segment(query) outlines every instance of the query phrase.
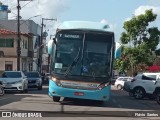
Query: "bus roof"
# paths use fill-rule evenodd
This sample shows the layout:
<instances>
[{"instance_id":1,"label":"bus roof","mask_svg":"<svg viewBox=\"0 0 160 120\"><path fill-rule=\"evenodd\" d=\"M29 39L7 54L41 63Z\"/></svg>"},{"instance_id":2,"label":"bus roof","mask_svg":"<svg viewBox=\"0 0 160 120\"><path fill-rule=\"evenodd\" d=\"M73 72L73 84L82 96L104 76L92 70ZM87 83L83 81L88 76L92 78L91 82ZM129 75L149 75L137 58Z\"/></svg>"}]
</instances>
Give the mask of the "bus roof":
<instances>
[{"instance_id":1,"label":"bus roof","mask_svg":"<svg viewBox=\"0 0 160 120\"><path fill-rule=\"evenodd\" d=\"M97 22L83 21L66 21L62 23L58 28L59 29L66 29L64 30L71 29L81 29L94 30L103 31L114 32L110 29L109 25L103 23Z\"/></svg>"}]
</instances>

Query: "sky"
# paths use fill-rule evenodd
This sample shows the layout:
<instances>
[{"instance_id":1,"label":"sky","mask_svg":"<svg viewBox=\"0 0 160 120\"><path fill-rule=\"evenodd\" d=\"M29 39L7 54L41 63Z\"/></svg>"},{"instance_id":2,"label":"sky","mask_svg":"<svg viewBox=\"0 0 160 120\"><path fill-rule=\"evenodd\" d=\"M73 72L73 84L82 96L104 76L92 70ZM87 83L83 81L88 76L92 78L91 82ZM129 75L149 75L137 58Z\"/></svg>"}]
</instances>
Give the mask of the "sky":
<instances>
[{"instance_id":1,"label":"sky","mask_svg":"<svg viewBox=\"0 0 160 120\"><path fill-rule=\"evenodd\" d=\"M145 13L143 12L148 9L153 9L153 12L157 14L158 15L156 21L150 25L159 27L159 31L160 29L160 0L33 0L31 1L21 1L20 4L22 8L20 12L22 19L30 19L30 18L36 22L36 23L41 24L42 17L43 18L50 18L57 19L57 21L44 21L44 24L46 24L45 30L48 32L49 36L54 34L57 27L64 21L70 21L76 20L89 21L100 22L108 24L110 27L115 33L115 41L119 41L121 33L124 31L123 27L123 23L127 20L131 19L134 15L135 16ZM16 18L17 10L16 6L17 4L17 0L0 0L2 3L8 5L11 12L9 15L9 19L14 19ZM35 15L39 15L38 17L34 17L32 16L37 16Z\"/></svg>"}]
</instances>

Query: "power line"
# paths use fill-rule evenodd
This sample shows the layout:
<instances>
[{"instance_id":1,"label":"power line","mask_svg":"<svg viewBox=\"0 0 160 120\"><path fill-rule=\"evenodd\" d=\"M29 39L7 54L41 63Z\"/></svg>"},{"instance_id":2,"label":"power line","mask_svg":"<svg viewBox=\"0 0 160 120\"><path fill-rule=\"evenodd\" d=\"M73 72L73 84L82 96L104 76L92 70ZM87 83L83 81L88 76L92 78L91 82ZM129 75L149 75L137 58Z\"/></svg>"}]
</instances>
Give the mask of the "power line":
<instances>
[{"instance_id":1,"label":"power line","mask_svg":"<svg viewBox=\"0 0 160 120\"><path fill-rule=\"evenodd\" d=\"M13 16L11 17L7 17L10 18L16 18L18 16ZM5 20L7 19L5 18L0 18Z\"/></svg>"},{"instance_id":2,"label":"power line","mask_svg":"<svg viewBox=\"0 0 160 120\"><path fill-rule=\"evenodd\" d=\"M7 4L8 1L3 1L3 4Z\"/></svg>"},{"instance_id":3,"label":"power line","mask_svg":"<svg viewBox=\"0 0 160 120\"><path fill-rule=\"evenodd\" d=\"M28 5L28 4L32 2L32 0L30 1L21 7L22 8L23 8Z\"/></svg>"},{"instance_id":4,"label":"power line","mask_svg":"<svg viewBox=\"0 0 160 120\"><path fill-rule=\"evenodd\" d=\"M17 7L16 5L13 5L9 8L11 9L15 9L16 11Z\"/></svg>"},{"instance_id":5,"label":"power line","mask_svg":"<svg viewBox=\"0 0 160 120\"><path fill-rule=\"evenodd\" d=\"M11 11L12 14L17 15L17 14Z\"/></svg>"},{"instance_id":6,"label":"power line","mask_svg":"<svg viewBox=\"0 0 160 120\"><path fill-rule=\"evenodd\" d=\"M17 5L12 5L10 8L10 10L12 10L17 9ZM30 1L21 7L22 8L23 8L33 1L34 0L32 0Z\"/></svg>"}]
</instances>

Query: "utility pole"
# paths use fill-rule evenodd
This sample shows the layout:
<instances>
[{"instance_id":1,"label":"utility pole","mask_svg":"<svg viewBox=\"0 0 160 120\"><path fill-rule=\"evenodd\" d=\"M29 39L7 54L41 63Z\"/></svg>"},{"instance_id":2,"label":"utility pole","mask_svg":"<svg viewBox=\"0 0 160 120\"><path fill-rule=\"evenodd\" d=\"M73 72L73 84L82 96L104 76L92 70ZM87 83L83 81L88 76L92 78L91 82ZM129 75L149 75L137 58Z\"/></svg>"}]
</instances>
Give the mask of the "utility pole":
<instances>
[{"instance_id":1,"label":"utility pole","mask_svg":"<svg viewBox=\"0 0 160 120\"><path fill-rule=\"evenodd\" d=\"M21 6L20 5L20 1L34 1L32 0L17 0L17 71L20 71L20 66L21 60L20 62L21 50L21 46L20 42L21 44L21 40L20 33L21 35L20 30L20 20L21 16L20 18L20 12Z\"/></svg>"},{"instance_id":2,"label":"utility pole","mask_svg":"<svg viewBox=\"0 0 160 120\"><path fill-rule=\"evenodd\" d=\"M57 21L57 19L54 19L42 18L42 22L41 26L42 24L41 31L41 38L39 42L39 61L38 59L39 63L38 61L39 65L38 63L39 67L39 73L43 72L42 71L42 56L43 52L42 54L43 46L43 30L44 24L44 20L50 20L54 21L52 20Z\"/></svg>"},{"instance_id":3,"label":"utility pole","mask_svg":"<svg viewBox=\"0 0 160 120\"><path fill-rule=\"evenodd\" d=\"M21 51L20 40L21 42L20 33L20 9L21 9L20 5L19 0L17 0L18 5L17 6L17 14L18 12L17 16L18 14L17 19L17 71L20 71L20 59Z\"/></svg>"}]
</instances>

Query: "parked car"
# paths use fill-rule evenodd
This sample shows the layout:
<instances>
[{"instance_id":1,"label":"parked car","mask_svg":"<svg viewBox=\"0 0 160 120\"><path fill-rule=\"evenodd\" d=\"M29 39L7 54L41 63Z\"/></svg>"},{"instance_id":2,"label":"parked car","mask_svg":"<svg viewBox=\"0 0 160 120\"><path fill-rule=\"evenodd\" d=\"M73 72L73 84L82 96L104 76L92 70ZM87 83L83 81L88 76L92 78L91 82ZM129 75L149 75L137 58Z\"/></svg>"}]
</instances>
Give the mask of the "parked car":
<instances>
[{"instance_id":1,"label":"parked car","mask_svg":"<svg viewBox=\"0 0 160 120\"><path fill-rule=\"evenodd\" d=\"M2 81L4 86L4 90L15 91L13 90L18 91L19 91L27 93L28 91L28 79L27 81L26 77L22 71L7 71L3 72L1 77L0 80L1 81Z\"/></svg>"},{"instance_id":2,"label":"parked car","mask_svg":"<svg viewBox=\"0 0 160 120\"><path fill-rule=\"evenodd\" d=\"M133 94L133 96L137 99L142 99L147 96L147 97L152 98L154 98L155 94L155 92L154 92L157 87L160 87L160 73L144 73L140 74L139 73L136 77L135 75L135 78L131 80L131 83L130 90Z\"/></svg>"},{"instance_id":3,"label":"parked car","mask_svg":"<svg viewBox=\"0 0 160 120\"><path fill-rule=\"evenodd\" d=\"M159 105L160 105L160 91L157 95L156 93L156 100Z\"/></svg>"},{"instance_id":4,"label":"parked car","mask_svg":"<svg viewBox=\"0 0 160 120\"><path fill-rule=\"evenodd\" d=\"M129 96L133 97L133 94L134 93L130 92L131 81L125 81L124 83L123 90L129 93ZM132 77L132 79L133 79L133 78Z\"/></svg>"},{"instance_id":5,"label":"parked car","mask_svg":"<svg viewBox=\"0 0 160 120\"><path fill-rule=\"evenodd\" d=\"M123 87L125 82L127 81L131 81L132 77L121 77L117 78L115 82L115 87L116 85L117 89L121 90Z\"/></svg>"},{"instance_id":6,"label":"parked car","mask_svg":"<svg viewBox=\"0 0 160 120\"><path fill-rule=\"evenodd\" d=\"M44 77L44 82L45 84L48 83L48 82L50 78L50 73L46 73Z\"/></svg>"},{"instance_id":7,"label":"parked car","mask_svg":"<svg viewBox=\"0 0 160 120\"><path fill-rule=\"evenodd\" d=\"M3 96L4 94L4 86L1 80L0 83L0 96Z\"/></svg>"},{"instance_id":8,"label":"parked car","mask_svg":"<svg viewBox=\"0 0 160 120\"><path fill-rule=\"evenodd\" d=\"M112 79L111 84L114 85L116 81L116 79L119 77L115 75L115 76L112 77Z\"/></svg>"},{"instance_id":9,"label":"parked car","mask_svg":"<svg viewBox=\"0 0 160 120\"><path fill-rule=\"evenodd\" d=\"M39 73L34 71L30 71L32 72L26 72L25 75L27 76L28 82L28 87L31 88L38 88L38 90L42 90L42 79Z\"/></svg>"},{"instance_id":10,"label":"parked car","mask_svg":"<svg viewBox=\"0 0 160 120\"><path fill-rule=\"evenodd\" d=\"M157 103L160 105L160 85L158 88L157 86L154 92Z\"/></svg>"},{"instance_id":11,"label":"parked car","mask_svg":"<svg viewBox=\"0 0 160 120\"><path fill-rule=\"evenodd\" d=\"M127 92L130 92L131 81L125 81L124 83L123 90Z\"/></svg>"}]
</instances>

